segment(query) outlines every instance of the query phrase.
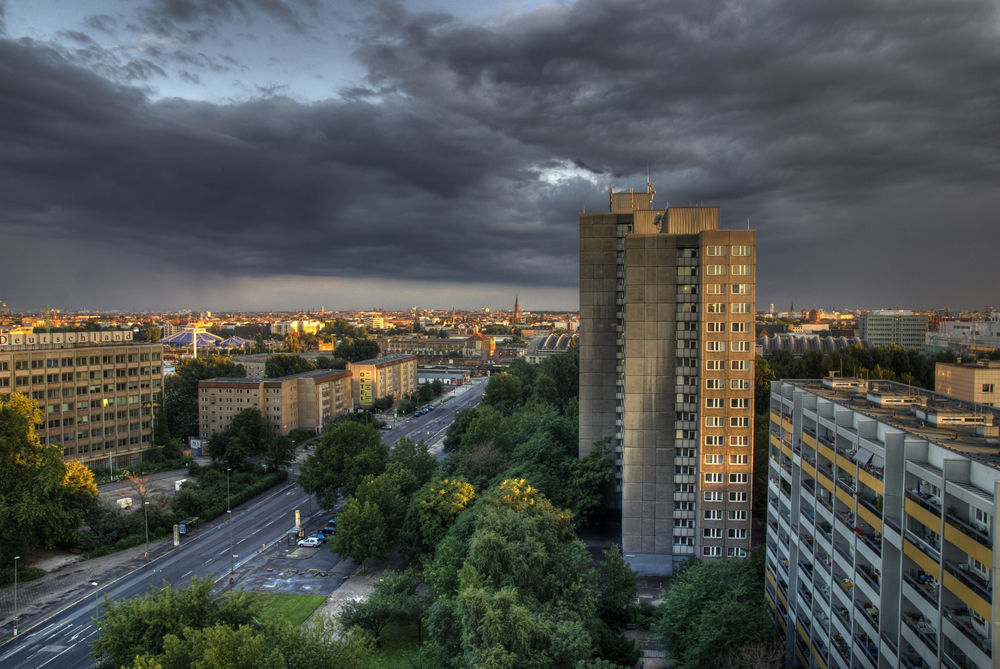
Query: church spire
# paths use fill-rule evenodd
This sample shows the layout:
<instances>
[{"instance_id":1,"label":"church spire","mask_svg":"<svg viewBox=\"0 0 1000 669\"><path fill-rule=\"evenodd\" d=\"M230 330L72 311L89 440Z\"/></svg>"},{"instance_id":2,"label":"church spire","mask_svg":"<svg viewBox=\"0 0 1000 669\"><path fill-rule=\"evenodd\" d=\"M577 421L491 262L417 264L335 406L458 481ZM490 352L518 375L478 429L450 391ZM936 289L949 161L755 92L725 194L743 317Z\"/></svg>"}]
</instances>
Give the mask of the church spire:
<instances>
[{"instance_id":1,"label":"church spire","mask_svg":"<svg viewBox=\"0 0 1000 669\"><path fill-rule=\"evenodd\" d=\"M515 297L514 313L513 317L515 321L520 321L521 315L518 296Z\"/></svg>"}]
</instances>

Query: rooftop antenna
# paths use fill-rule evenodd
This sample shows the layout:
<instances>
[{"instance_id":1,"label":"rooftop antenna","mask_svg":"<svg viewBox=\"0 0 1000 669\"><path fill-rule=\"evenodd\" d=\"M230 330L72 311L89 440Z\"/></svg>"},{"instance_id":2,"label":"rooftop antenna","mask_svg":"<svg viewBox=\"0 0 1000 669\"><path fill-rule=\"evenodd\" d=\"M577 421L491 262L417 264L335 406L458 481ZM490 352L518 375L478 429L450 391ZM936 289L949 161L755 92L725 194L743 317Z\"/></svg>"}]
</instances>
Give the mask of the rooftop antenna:
<instances>
[{"instance_id":1,"label":"rooftop antenna","mask_svg":"<svg viewBox=\"0 0 1000 669\"><path fill-rule=\"evenodd\" d=\"M750 228L750 217L748 217L747 220L747 229L749 232Z\"/></svg>"}]
</instances>

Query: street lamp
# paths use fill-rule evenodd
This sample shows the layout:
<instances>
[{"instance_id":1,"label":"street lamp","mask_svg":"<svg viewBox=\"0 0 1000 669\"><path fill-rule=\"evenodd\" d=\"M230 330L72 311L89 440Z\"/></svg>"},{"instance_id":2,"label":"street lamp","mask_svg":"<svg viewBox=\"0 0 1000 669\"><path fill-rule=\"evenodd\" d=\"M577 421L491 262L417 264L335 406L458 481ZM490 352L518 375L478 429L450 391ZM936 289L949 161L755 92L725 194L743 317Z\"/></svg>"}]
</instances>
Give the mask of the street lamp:
<instances>
[{"instance_id":1,"label":"street lamp","mask_svg":"<svg viewBox=\"0 0 1000 669\"><path fill-rule=\"evenodd\" d=\"M99 616L99 593L97 589L99 583L95 581L91 581L90 584L91 586L95 587L95 622Z\"/></svg>"},{"instance_id":2,"label":"street lamp","mask_svg":"<svg viewBox=\"0 0 1000 669\"><path fill-rule=\"evenodd\" d=\"M149 557L148 554L149 545L148 522L148 512L147 510L149 502L144 500L143 505L144 514L145 534L145 557L147 561Z\"/></svg>"},{"instance_id":3,"label":"street lamp","mask_svg":"<svg viewBox=\"0 0 1000 669\"><path fill-rule=\"evenodd\" d=\"M227 508L229 532L229 551L231 559L231 577L234 572L233 541L232 526L232 515L230 493L230 476L231 468L227 468L226 472L227 476Z\"/></svg>"},{"instance_id":4,"label":"street lamp","mask_svg":"<svg viewBox=\"0 0 1000 669\"><path fill-rule=\"evenodd\" d=\"M21 556L14 556L14 605L13 636L17 636L18 632L18 610L17 587L17 581L18 561Z\"/></svg>"}]
</instances>

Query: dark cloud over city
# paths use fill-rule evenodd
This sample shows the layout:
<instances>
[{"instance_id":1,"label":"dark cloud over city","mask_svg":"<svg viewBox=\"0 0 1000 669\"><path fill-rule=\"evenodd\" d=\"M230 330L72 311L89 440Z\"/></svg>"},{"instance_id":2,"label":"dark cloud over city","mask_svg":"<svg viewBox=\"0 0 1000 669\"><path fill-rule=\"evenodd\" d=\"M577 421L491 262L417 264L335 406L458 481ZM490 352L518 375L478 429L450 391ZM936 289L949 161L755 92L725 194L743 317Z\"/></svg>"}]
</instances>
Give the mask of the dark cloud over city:
<instances>
[{"instance_id":1,"label":"dark cloud over city","mask_svg":"<svg viewBox=\"0 0 1000 669\"><path fill-rule=\"evenodd\" d=\"M576 308L578 213L605 210L608 186L643 188L648 174L657 188L656 204L718 204L726 227L754 226L759 232L759 306L963 306L996 303L994 273L1000 203L1000 58L997 9L993 2L593 2L555 5L474 18L442 3L429 13L399 3L358 4L353 15L338 23L345 60L315 72L316 89L281 76L281 49L268 56L273 68L253 65L274 30L292 43L322 45L322 9L316 2L159 0L130 13L113 7L44 33L25 31L16 4L0 16L0 245L4 247L0 299L25 310L57 301L65 308L243 308L295 306L476 306L477 296L530 295L535 307ZM233 83L224 95L213 94L213 80Z\"/></svg>"}]
</instances>

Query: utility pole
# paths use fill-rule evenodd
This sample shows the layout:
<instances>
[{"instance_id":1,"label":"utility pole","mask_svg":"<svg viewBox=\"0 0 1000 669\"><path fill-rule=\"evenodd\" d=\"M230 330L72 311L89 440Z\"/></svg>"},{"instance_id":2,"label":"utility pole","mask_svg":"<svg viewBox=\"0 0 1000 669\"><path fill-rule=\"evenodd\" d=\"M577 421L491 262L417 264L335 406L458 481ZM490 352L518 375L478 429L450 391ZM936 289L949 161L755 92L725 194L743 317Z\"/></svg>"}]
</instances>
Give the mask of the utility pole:
<instances>
[{"instance_id":1,"label":"utility pole","mask_svg":"<svg viewBox=\"0 0 1000 669\"><path fill-rule=\"evenodd\" d=\"M230 492L230 476L231 468L227 468L226 472L227 476L227 508L229 531L229 551L231 562L231 579L234 572L233 536L232 531L232 516Z\"/></svg>"},{"instance_id":2,"label":"utility pole","mask_svg":"<svg viewBox=\"0 0 1000 669\"><path fill-rule=\"evenodd\" d=\"M18 561L21 556L14 556L14 608L13 631L13 636L17 636L18 632L18 606L17 589Z\"/></svg>"},{"instance_id":3,"label":"utility pole","mask_svg":"<svg viewBox=\"0 0 1000 669\"><path fill-rule=\"evenodd\" d=\"M145 535L145 558L148 562L149 556L148 550L149 548L148 520L148 511L147 511L149 502L144 500L143 505L144 513Z\"/></svg>"}]
</instances>

